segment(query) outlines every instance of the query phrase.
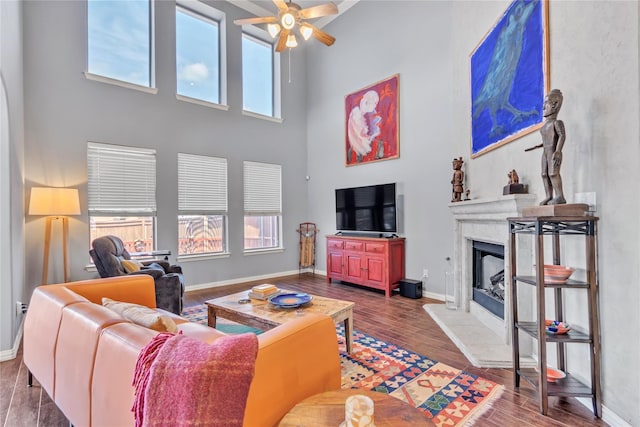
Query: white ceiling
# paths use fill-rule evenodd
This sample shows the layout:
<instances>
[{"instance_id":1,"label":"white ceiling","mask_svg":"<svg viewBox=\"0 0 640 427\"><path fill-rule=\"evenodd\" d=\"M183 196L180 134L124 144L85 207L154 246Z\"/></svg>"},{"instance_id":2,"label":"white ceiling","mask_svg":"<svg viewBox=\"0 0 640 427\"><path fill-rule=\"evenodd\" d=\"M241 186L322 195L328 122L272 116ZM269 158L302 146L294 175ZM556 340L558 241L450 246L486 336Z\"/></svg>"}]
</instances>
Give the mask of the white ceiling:
<instances>
[{"instance_id":1,"label":"white ceiling","mask_svg":"<svg viewBox=\"0 0 640 427\"><path fill-rule=\"evenodd\" d=\"M271 0L226 0L231 3L245 10L249 13L246 17L251 17L251 15L260 16L269 16L277 14L277 8ZM314 26L321 28L329 23L356 4L359 0L332 0L338 8L339 12L337 15L326 16L313 21ZM298 4L302 9L326 3L329 1L305 0L296 0L294 3Z\"/></svg>"}]
</instances>

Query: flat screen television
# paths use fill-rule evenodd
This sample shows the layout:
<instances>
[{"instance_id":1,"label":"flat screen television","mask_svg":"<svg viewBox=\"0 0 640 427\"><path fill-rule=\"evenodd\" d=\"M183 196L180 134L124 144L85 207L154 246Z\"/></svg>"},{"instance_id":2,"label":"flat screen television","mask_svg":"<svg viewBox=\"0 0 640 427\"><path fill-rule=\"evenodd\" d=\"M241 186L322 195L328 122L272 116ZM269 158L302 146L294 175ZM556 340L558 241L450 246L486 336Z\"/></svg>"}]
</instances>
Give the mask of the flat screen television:
<instances>
[{"instance_id":1,"label":"flat screen television","mask_svg":"<svg viewBox=\"0 0 640 427\"><path fill-rule=\"evenodd\" d=\"M335 189L336 207L336 227L338 231L397 233L396 183L385 184L339 189Z\"/></svg>"}]
</instances>

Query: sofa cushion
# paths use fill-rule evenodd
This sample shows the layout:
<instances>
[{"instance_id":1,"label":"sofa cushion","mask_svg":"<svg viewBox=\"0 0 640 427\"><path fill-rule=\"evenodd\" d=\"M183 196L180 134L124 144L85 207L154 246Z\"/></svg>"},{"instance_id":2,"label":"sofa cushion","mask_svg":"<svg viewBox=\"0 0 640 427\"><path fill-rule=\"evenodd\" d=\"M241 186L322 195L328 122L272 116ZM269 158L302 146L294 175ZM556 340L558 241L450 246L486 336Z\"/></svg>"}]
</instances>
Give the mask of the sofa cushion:
<instances>
[{"instance_id":1,"label":"sofa cushion","mask_svg":"<svg viewBox=\"0 0 640 427\"><path fill-rule=\"evenodd\" d=\"M177 329L175 322L168 316L163 315L151 308L136 304L117 301L104 297L102 301L103 306L113 310L132 322L145 327L161 332L168 332L175 333Z\"/></svg>"}]
</instances>

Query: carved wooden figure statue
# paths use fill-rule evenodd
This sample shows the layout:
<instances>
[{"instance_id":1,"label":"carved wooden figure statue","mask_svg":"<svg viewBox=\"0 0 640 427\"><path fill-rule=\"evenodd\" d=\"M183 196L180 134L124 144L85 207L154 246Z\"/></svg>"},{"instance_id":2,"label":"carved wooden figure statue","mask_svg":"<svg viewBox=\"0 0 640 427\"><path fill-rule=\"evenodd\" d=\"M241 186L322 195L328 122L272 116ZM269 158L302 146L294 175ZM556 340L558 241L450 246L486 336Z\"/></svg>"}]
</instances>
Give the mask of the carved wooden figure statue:
<instances>
[{"instance_id":1,"label":"carved wooden figure statue","mask_svg":"<svg viewBox=\"0 0 640 427\"><path fill-rule=\"evenodd\" d=\"M512 169L508 174L509 181L508 184L518 184L519 182L519 177L515 169Z\"/></svg>"},{"instance_id":2,"label":"carved wooden figure statue","mask_svg":"<svg viewBox=\"0 0 640 427\"><path fill-rule=\"evenodd\" d=\"M543 112L545 121L540 131L542 138L542 144L524 150L529 151L538 148L543 148L541 163L541 173L546 195L545 199L540 202L540 205L546 205L565 204L566 202L563 192L562 181L560 174L560 169L562 161L562 150L566 137L564 125L562 121L557 119L563 100L563 95L561 91L557 89L553 89L544 97Z\"/></svg>"},{"instance_id":3,"label":"carved wooden figure statue","mask_svg":"<svg viewBox=\"0 0 640 427\"><path fill-rule=\"evenodd\" d=\"M454 171L453 177L450 183L453 185L452 192L452 202L458 202L462 200L464 173L461 169L464 162L460 156L458 159L454 158L452 163Z\"/></svg>"}]
</instances>

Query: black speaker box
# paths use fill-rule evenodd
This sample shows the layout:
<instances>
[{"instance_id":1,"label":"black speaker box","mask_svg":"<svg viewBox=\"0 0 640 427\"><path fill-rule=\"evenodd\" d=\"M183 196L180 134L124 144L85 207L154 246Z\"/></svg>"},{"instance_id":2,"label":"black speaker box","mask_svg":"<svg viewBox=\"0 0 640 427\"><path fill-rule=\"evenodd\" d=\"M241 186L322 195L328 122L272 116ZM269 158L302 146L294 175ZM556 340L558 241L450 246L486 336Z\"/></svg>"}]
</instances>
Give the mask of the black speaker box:
<instances>
[{"instance_id":1,"label":"black speaker box","mask_svg":"<svg viewBox=\"0 0 640 427\"><path fill-rule=\"evenodd\" d=\"M403 279L399 281L400 295L406 297L415 299L422 298L422 281L415 280L411 279Z\"/></svg>"}]
</instances>

